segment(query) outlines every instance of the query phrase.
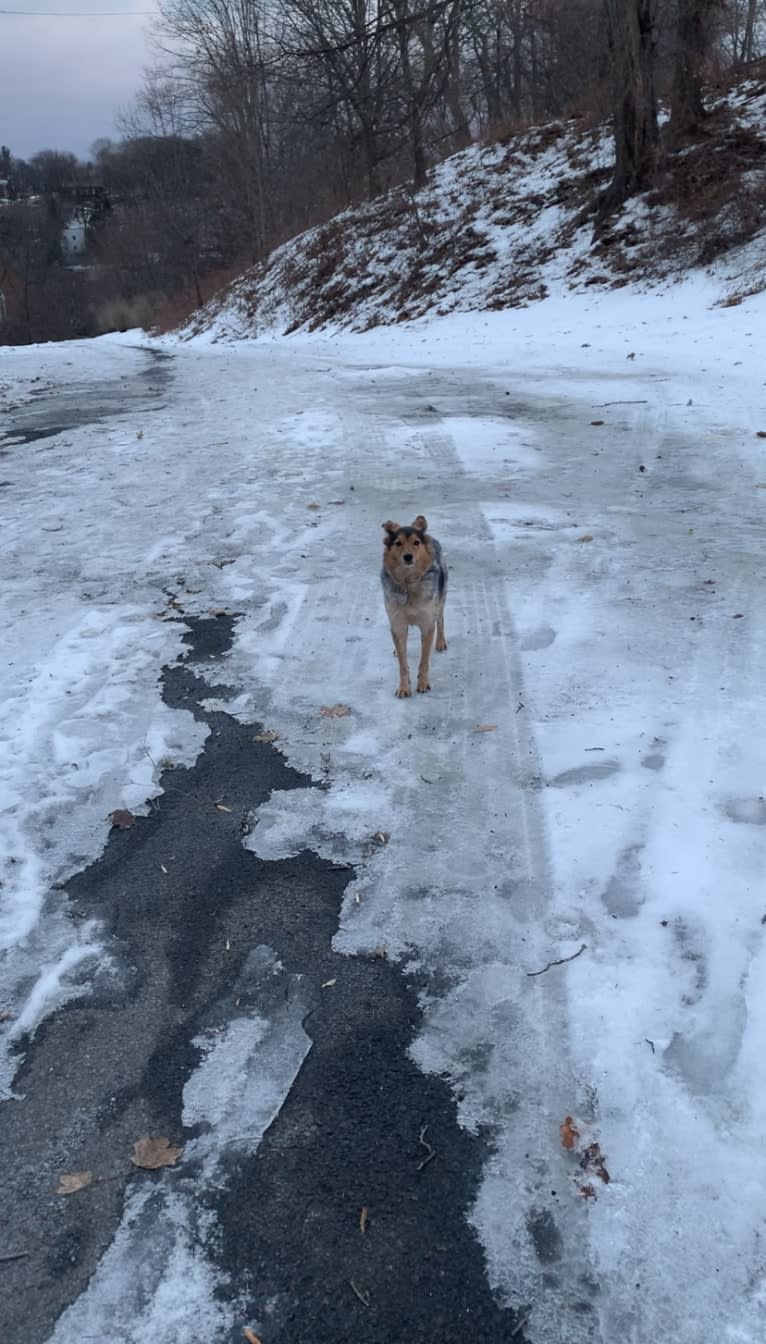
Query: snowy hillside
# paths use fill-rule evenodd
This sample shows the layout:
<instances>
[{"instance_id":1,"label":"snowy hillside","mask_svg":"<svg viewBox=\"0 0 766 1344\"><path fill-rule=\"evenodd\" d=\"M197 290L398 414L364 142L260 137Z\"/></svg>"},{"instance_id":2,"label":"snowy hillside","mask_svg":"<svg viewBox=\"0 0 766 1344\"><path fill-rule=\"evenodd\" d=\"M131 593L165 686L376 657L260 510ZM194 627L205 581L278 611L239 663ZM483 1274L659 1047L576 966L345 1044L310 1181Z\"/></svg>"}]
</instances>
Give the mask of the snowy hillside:
<instances>
[{"instance_id":1,"label":"snowy hillside","mask_svg":"<svg viewBox=\"0 0 766 1344\"><path fill-rule=\"evenodd\" d=\"M704 139L674 157L657 189L634 200L593 242L593 220L586 207L611 174L612 139L604 127L586 128L580 119L539 127L496 144L473 146L436 167L422 193L403 188L343 214L287 243L214 298L186 329L186 336L208 332L215 339L316 329L328 324L358 330L430 314L523 306L554 293L649 283L715 263L724 303L766 286L766 237L761 226L766 210L766 82L750 81L714 106Z\"/></svg>"}]
</instances>

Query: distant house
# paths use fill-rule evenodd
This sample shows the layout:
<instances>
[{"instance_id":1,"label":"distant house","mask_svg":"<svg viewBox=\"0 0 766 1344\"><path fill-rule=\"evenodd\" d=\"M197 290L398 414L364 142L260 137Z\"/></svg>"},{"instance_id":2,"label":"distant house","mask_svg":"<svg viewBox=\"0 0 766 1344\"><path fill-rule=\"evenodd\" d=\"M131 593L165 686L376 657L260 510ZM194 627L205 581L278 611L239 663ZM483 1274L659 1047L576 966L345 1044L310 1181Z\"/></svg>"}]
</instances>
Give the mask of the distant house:
<instances>
[{"instance_id":1,"label":"distant house","mask_svg":"<svg viewBox=\"0 0 766 1344\"><path fill-rule=\"evenodd\" d=\"M61 245L65 257L71 258L79 256L85 252L87 244L87 229L81 214L78 212L73 214L65 226L62 234Z\"/></svg>"}]
</instances>

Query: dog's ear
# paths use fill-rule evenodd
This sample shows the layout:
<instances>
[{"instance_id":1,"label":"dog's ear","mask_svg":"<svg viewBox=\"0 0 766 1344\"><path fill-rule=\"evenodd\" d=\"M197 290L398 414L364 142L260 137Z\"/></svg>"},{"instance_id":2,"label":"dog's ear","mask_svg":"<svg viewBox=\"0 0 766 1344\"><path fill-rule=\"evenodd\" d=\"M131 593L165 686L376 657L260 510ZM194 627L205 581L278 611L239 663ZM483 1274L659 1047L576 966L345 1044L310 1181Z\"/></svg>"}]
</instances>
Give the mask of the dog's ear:
<instances>
[{"instance_id":1,"label":"dog's ear","mask_svg":"<svg viewBox=\"0 0 766 1344\"><path fill-rule=\"evenodd\" d=\"M400 530L400 524L389 520L389 521L383 523L382 526L385 532L389 534L389 538L393 538Z\"/></svg>"},{"instance_id":2,"label":"dog's ear","mask_svg":"<svg viewBox=\"0 0 766 1344\"><path fill-rule=\"evenodd\" d=\"M412 526L419 531L426 532L427 528L427 520L423 515L419 515L413 520Z\"/></svg>"}]
</instances>

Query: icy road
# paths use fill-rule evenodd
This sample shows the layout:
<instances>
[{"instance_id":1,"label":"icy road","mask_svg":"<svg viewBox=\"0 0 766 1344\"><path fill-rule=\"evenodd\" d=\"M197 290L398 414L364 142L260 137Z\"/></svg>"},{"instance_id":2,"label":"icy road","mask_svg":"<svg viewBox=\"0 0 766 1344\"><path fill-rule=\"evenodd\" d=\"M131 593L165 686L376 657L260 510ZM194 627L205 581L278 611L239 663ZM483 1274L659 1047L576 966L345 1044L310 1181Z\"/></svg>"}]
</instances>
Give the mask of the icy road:
<instances>
[{"instance_id":1,"label":"icy road","mask_svg":"<svg viewBox=\"0 0 766 1344\"><path fill-rule=\"evenodd\" d=\"M0 352L0 503L3 535L0 876L3 1224L0 1233L0 1318L4 1343L230 1344L249 1331L268 1344L439 1344L517 1340L538 1344L758 1344L766 1337L766 1083L766 739L764 735L764 527L766 460L762 298L714 311L699 286L656 296L609 295L365 334L228 345L112 340ZM449 558L448 651L432 658L432 693L401 702L378 580L383 519L408 522L422 511ZM183 1150L174 1165L148 1172L131 1164L133 1143L149 1134ZM115 808L135 814L125 830L109 826Z\"/></svg>"}]
</instances>

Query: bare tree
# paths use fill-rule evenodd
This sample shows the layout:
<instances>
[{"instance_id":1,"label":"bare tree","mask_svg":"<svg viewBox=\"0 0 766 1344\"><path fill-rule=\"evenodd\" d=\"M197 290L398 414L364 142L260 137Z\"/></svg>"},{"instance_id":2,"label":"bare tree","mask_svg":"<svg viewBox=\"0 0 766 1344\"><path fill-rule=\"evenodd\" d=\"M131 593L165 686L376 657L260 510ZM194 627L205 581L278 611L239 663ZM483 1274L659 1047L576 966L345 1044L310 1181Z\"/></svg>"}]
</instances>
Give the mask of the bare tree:
<instances>
[{"instance_id":1,"label":"bare tree","mask_svg":"<svg viewBox=\"0 0 766 1344\"><path fill-rule=\"evenodd\" d=\"M455 76L455 54L463 7L461 0L443 0L424 7L421 0L390 0L390 18L395 32L398 51L397 82L400 88L403 107L403 125L411 158L414 188L419 189L425 184L427 167L426 139L428 118L449 86L451 77Z\"/></svg>"},{"instance_id":2,"label":"bare tree","mask_svg":"<svg viewBox=\"0 0 766 1344\"><path fill-rule=\"evenodd\" d=\"M221 135L221 149L228 159L229 171L236 184L243 225L254 261L263 256L268 247L269 206L267 188L269 145L269 106L267 78L269 9L265 0L160 0L155 40L166 61L165 84L175 87L175 118L183 112L187 126L201 132L212 127Z\"/></svg>"},{"instance_id":3,"label":"bare tree","mask_svg":"<svg viewBox=\"0 0 766 1344\"><path fill-rule=\"evenodd\" d=\"M716 22L723 8L723 0L676 0L677 12L671 93L670 135L674 141L682 140L697 131L704 121L703 85L716 31Z\"/></svg>"},{"instance_id":4,"label":"bare tree","mask_svg":"<svg viewBox=\"0 0 766 1344\"><path fill-rule=\"evenodd\" d=\"M390 149L390 120L387 107L396 55L391 42L391 27L385 23L383 7L377 0L288 0L285 11L285 28L282 47L284 61L302 71L309 84L322 89L325 115L340 108L350 137L357 140L363 155L369 197L377 195L381 188L380 166Z\"/></svg>"},{"instance_id":5,"label":"bare tree","mask_svg":"<svg viewBox=\"0 0 766 1344\"><path fill-rule=\"evenodd\" d=\"M649 185L655 167L659 137L655 81L658 34L657 19L657 0L605 0L612 78L613 125L615 144L615 167L612 181L599 202L599 220L617 208L631 195Z\"/></svg>"},{"instance_id":6,"label":"bare tree","mask_svg":"<svg viewBox=\"0 0 766 1344\"><path fill-rule=\"evenodd\" d=\"M766 5L763 0L730 0L721 13L721 38L724 52L733 65L743 65L757 59L762 54L762 44L761 40L766 19Z\"/></svg>"}]
</instances>

